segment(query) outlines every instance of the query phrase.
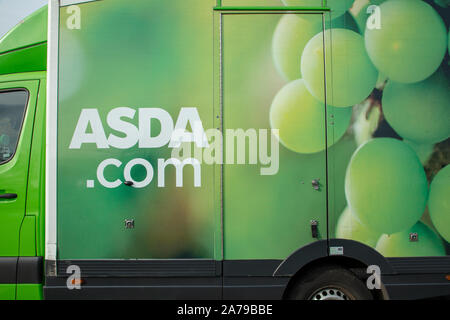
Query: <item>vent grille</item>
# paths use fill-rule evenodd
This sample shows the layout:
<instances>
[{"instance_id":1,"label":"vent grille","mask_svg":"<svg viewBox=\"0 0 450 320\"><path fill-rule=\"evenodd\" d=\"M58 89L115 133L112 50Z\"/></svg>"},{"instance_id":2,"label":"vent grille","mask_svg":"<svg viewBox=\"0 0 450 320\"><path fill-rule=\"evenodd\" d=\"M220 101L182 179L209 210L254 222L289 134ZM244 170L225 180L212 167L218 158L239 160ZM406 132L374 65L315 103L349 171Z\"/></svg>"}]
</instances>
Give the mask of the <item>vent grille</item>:
<instances>
[{"instance_id":1,"label":"vent grille","mask_svg":"<svg viewBox=\"0 0 450 320\"><path fill-rule=\"evenodd\" d=\"M446 273L450 272L450 257L449 256L445 257L427 257L405 258L387 258L388 262L397 273L407 274L408 273L412 274L415 273L426 273L430 274L435 273Z\"/></svg>"},{"instance_id":2,"label":"vent grille","mask_svg":"<svg viewBox=\"0 0 450 320\"><path fill-rule=\"evenodd\" d=\"M213 260L59 260L57 263L58 276L65 276L67 268L71 265L75 265L80 266L82 277L156 277L197 276L216 276L221 274L221 262Z\"/></svg>"}]
</instances>

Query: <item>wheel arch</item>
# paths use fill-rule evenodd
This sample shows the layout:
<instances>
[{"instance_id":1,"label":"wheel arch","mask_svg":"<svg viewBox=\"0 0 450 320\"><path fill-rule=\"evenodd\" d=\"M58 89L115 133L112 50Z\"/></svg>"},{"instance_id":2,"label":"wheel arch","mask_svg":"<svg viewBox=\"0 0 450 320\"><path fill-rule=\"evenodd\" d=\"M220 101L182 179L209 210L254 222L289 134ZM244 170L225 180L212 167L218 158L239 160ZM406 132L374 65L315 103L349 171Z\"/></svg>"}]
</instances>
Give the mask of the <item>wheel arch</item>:
<instances>
[{"instance_id":1,"label":"wheel arch","mask_svg":"<svg viewBox=\"0 0 450 320\"><path fill-rule=\"evenodd\" d=\"M362 278L367 275L366 268L371 265L376 265L380 267L381 274L393 274L394 271L388 262L382 255L372 248L357 241L342 239L333 239L329 241L324 240L312 243L297 250L281 263L275 271L274 276L286 276L290 278L283 295L284 299L288 298L291 291L301 277L316 268L330 266L338 266L346 269L354 273L357 277ZM342 254L336 255L329 255L329 248L333 247L342 247ZM374 294L376 298L387 299L388 295L383 285L379 293Z\"/></svg>"}]
</instances>

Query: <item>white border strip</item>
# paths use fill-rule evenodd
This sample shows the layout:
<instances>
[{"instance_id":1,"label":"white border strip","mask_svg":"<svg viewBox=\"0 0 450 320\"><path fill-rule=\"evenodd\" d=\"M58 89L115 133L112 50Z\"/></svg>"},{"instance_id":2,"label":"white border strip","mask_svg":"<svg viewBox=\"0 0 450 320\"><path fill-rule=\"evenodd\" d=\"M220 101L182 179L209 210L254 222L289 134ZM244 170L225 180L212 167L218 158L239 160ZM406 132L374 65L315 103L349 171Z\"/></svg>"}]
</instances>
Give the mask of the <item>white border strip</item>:
<instances>
[{"instance_id":1,"label":"white border strip","mask_svg":"<svg viewBox=\"0 0 450 320\"><path fill-rule=\"evenodd\" d=\"M98 1L96 0L60 0L60 4L61 8L62 6L75 5L89 2Z\"/></svg>"},{"instance_id":2,"label":"white border strip","mask_svg":"<svg viewBox=\"0 0 450 320\"><path fill-rule=\"evenodd\" d=\"M57 251L57 156L57 115L58 93L58 73L59 39L59 9L60 5L59 0L49 0L48 29L47 75L47 95L46 118L46 182L45 209L45 260L56 261Z\"/></svg>"}]
</instances>

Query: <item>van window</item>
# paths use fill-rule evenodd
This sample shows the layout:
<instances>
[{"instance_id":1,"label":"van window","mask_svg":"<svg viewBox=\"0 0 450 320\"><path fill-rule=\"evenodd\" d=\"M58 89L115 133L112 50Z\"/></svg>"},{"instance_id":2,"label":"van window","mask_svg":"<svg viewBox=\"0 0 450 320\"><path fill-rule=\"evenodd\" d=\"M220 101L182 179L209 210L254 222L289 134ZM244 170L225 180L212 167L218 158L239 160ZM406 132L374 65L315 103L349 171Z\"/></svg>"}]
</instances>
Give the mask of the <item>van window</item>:
<instances>
[{"instance_id":1,"label":"van window","mask_svg":"<svg viewBox=\"0 0 450 320\"><path fill-rule=\"evenodd\" d=\"M15 153L20 134L21 129L28 98L28 91L24 90L16 90L14 91L0 91L0 164L6 162L12 158Z\"/></svg>"}]
</instances>

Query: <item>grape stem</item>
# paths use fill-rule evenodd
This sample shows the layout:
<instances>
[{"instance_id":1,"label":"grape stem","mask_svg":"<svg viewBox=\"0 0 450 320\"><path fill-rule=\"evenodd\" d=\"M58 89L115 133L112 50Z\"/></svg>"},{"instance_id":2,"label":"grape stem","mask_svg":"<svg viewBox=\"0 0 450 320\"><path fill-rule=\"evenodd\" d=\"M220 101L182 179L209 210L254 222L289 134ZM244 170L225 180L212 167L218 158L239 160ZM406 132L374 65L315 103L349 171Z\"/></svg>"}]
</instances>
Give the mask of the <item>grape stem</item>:
<instances>
[{"instance_id":1,"label":"grape stem","mask_svg":"<svg viewBox=\"0 0 450 320\"><path fill-rule=\"evenodd\" d=\"M445 140L445 141L438 143L434 146L434 150L426 164L424 166L428 181L432 181L433 177L444 167L449 164L450 154L450 139ZM383 91L388 81L384 81L381 85L374 89L367 99L369 106L365 114L366 121L368 120L371 112L374 108L379 108L380 114L378 123L381 124L384 119L382 105L382 99Z\"/></svg>"},{"instance_id":2,"label":"grape stem","mask_svg":"<svg viewBox=\"0 0 450 320\"><path fill-rule=\"evenodd\" d=\"M375 88L367 99L368 103L369 101L369 106L366 112L365 117L368 121L370 114L374 108L379 108L380 110L379 122L380 124L383 119L383 117L382 102L381 102L384 85L383 84L383 88Z\"/></svg>"},{"instance_id":3,"label":"grape stem","mask_svg":"<svg viewBox=\"0 0 450 320\"><path fill-rule=\"evenodd\" d=\"M444 167L449 164L450 154L450 139L448 139L436 144L434 148L433 152L428 161L424 166L428 181L432 181L433 177Z\"/></svg>"}]
</instances>

